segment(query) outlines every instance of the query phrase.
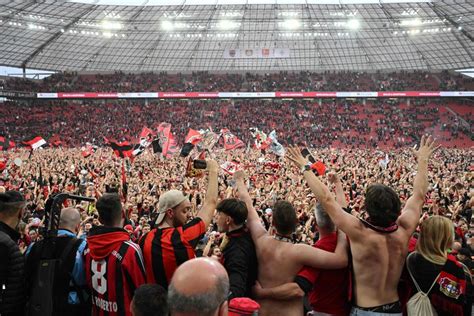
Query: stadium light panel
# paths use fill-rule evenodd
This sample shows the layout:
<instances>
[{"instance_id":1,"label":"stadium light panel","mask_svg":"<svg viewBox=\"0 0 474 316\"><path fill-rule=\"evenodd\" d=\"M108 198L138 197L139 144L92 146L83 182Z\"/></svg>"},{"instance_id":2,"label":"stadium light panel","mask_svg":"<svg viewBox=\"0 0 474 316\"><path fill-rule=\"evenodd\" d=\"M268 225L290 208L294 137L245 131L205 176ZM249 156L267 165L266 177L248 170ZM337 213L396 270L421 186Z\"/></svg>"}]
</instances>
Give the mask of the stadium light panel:
<instances>
[{"instance_id":1,"label":"stadium light panel","mask_svg":"<svg viewBox=\"0 0 474 316\"><path fill-rule=\"evenodd\" d=\"M418 18L416 18L414 19L404 20L400 22L400 25L405 26L420 26L422 24L422 20Z\"/></svg>"},{"instance_id":2,"label":"stadium light panel","mask_svg":"<svg viewBox=\"0 0 474 316\"><path fill-rule=\"evenodd\" d=\"M299 20L295 19L290 19L280 23L281 27L285 28L286 29L293 30L297 29L301 27L301 23Z\"/></svg>"},{"instance_id":3,"label":"stadium light panel","mask_svg":"<svg viewBox=\"0 0 474 316\"><path fill-rule=\"evenodd\" d=\"M174 29L174 26L172 22L168 21L162 21L161 26L165 31L170 31Z\"/></svg>"},{"instance_id":4,"label":"stadium light panel","mask_svg":"<svg viewBox=\"0 0 474 316\"><path fill-rule=\"evenodd\" d=\"M122 28L122 24L120 22L114 21L110 21L104 20L103 22L102 20L101 27L105 30L118 30Z\"/></svg>"},{"instance_id":5,"label":"stadium light panel","mask_svg":"<svg viewBox=\"0 0 474 316\"><path fill-rule=\"evenodd\" d=\"M239 27L239 23L229 20L223 20L218 23L217 27L222 30L228 30L233 29Z\"/></svg>"},{"instance_id":6,"label":"stadium light panel","mask_svg":"<svg viewBox=\"0 0 474 316\"><path fill-rule=\"evenodd\" d=\"M350 29L355 30L359 28L360 26L360 21L356 19L352 19L347 21L346 26Z\"/></svg>"}]
</instances>

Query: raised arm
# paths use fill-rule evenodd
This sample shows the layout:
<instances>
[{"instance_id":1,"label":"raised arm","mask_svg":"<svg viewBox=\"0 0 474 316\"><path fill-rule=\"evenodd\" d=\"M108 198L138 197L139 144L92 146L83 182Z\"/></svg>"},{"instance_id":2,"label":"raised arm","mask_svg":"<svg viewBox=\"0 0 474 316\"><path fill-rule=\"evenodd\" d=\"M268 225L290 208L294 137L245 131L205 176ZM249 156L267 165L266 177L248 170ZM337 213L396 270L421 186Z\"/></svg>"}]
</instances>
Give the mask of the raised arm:
<instances>
[{"instance_id":1,"label":"raised arm","mask_svg":"<svg viewBox=\"0 0 474 316\"><path fill-rule=\"evenodd\" d=\"M328 179L330 183L334 184L335 187L336 201L342 208L346 208L347 207L347 203L344 192L343 188L342 183L339 177L336 173L329 173L328 175Z\"/></svg>"},{"instance_id":2,"label":"raised arm","mask_svg":"<svg viewBox=\"0 0 474 316\"><path fill-rule=\"evenodd\" d=\"M432 136L427 137L424 135L422 137L419 149L414 152L417 158L418 165L417 172L414 181L412 196L408 200L397 222L403 228L410 234L414 232L418 224L420 217L422 208L428 188L428 178L427 174L428 170L428 161L431 155L438 147L436 147L435 142Z\"/></svg>"},{"instance_id":3,"label":"raised arm","mask_svg":"<svg viewBox=\"0 0 474 316\"><path fill-rule=\"evenodd\" d=\"M306 180L313 193L326 211L335 225L346 233L352 239L357 237L361 226L359 220L350 214L346 213L336 201L333 195L325 184L321 182L317 176L310 170L303 170L304 177ZM299 168L302 169L308 163L304 157L303 157L296 146L288 149L287 157Z\"/></svg>"},{"instance_id":4,"label":"raised arm","mask_svg":"<svg viewBox=\"0 0 474 316\"><path fill-rule=\"evenodd\" d=\"M317 268L328 269L338 269L342 268L347 267L348 263L347 244L346 235L342 231L338 231L338 236L337 245L334 253L323 250L316 248L310 246L305 244L296 244L294 248L295 248L297 252L295 256L301 265Z\"/></svg>"},{"instance_id":5,"label":"raised arm","mask_svg":"<svg viewBox=\"0 0 474 316\"><path fill-rule=\"evenodd\" d=\"M239 199L246 203L248 211L247 225L250 230L254 243L258 239L263 236L267 233L264 227L261 222L259 217L253 205L252 200L250 196L244 181L245 175L242 171L238 171L234 173L234 179L236 183L237 190Z\"/></svg>"},{"instance_id":6,"label":"raised arm","mask_svg":"<svg viewBox=\"0 0 474 316\"><path fill-rule=\"evenodd\" d=\"M219 166L216 161L212 160L207 160L208 182L208 187L206 192L206 196L202 207L197 214L197 218L198 217L202 219L206 227L208 227L212 220L215 210L217 204L218 190L218 180L217 182Z\"/></svg>"}]
</instances>

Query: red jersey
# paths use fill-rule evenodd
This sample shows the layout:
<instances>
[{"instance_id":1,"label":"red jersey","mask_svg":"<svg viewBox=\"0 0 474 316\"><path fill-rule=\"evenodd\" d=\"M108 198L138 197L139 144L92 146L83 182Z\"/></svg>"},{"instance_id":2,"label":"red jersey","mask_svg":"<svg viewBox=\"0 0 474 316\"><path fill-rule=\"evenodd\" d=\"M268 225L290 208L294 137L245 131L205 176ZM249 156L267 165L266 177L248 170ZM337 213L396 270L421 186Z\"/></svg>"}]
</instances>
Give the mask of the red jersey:
<instances>
[{"instance_id":1,"label":"red jersey","mask_svg":"<svg viewBox=\"0 0 474 316\"><path fill-rule=\"evenodd\" d=\"M188 223L181 227L155 228L141 238L139 243L144 255L145 264L147 275L147 283L155 283L160 285L167 289L172 276L177 267L186 261L196 257L194 250L197 244L204 234L206 229L203 221L199 218L195 218Z\"/></svg>"},{"instance_id":2,"label":"red jersey","mask_svg":"<svg viewBox=\"0 0 474 316\"><path fill-rule=\"evenodd\" d=\"M314 311L340 316L349 315L350 307L348 296L349 290L349 268L331 270L319 269L308 267L303 267L296 277L296 281L306 292L310 288L309 297L309 301ZM334 252L337 245L337 234L334 232L329 235L318 240L313 247L332 252Z\"/></svg>"},{"instance_id":3,"label":"red jersey","mask_svg":"<svg viewBox=\"0 0 474 316\"><path fill-rule=\"evenodd\" d=\"M146 278L143 260L140 248L134 243L130 241L130 236L124 229L100 226L90 230L89 235L87 239L88 247L85 252L86 281L91 291L92 299L92 315L99 316L131 315L130 308L130 304L136 288L145 283Z\"/></svg>"}]
</instances>

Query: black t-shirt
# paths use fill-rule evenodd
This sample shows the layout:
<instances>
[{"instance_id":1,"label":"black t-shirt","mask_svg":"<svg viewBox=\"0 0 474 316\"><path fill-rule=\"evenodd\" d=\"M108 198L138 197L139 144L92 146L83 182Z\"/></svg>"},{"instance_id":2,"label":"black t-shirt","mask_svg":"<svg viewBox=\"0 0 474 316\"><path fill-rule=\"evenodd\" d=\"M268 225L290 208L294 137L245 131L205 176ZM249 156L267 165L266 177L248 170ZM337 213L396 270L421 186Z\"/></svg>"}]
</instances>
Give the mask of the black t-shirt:
<instances>
[{"instance_id":1,"label":"black t-shirt","mask_svg":"<svg viewBox=\"0 0 474 316\"><path fill-rule=\"evenodd\" d=\"M409 260L409 266L412 273L421 290L426 293L429 289L437 276L440 272L443 266L444 265L437 265L427 260L420 254L415 252L411 256Z\"/></svg>"}]
</instances>

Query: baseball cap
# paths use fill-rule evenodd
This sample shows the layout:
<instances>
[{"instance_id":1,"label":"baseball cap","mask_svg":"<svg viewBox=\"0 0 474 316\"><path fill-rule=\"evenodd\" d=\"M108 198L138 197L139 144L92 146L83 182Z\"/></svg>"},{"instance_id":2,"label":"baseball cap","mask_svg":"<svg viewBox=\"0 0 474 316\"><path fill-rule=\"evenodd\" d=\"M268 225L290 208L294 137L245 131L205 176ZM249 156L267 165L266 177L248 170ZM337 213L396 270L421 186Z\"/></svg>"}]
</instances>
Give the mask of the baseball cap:
<instances>
[{"instance_id":1,"label":"baseball cap","mask_svg":"<svg viewBox=\"0 0 474 316\"><path fill-rule=\"evenodd\" d=\"M25 199L21 193L17 191L7 191L3 193L0 193L0 203L1 205L5 205L6 207L11 206L16 207L14 206L19 206L20 204L25 203Z\"/></svg>"},{"instance_id":2,"label":"baseball cap","mask_svg":"<svg viewBox=\"0 0 474 316\"><path fill-rule=\"evenodd\" d=\"M158 214L159 214L155 223L155 225L160 225L164 218L168 209L176 207L187 199L188 199L188 196L183 194L183 192L178 190L171 190L161 195L159 199L158 210Z\"/></svg>"},{"instance_id":3,"label":"baseball cap","mask_svg":"<svg viewBox=\"0 0 474 316\"><path fill-rule=\"evenodd\" d=\"M252 299L243 297L238 297L240 298L235 298L231 300L230 299L228 310L228 316L247 316L258 315L259 309L260 309L260 305Z\"/></svg>"}]
</instances>

